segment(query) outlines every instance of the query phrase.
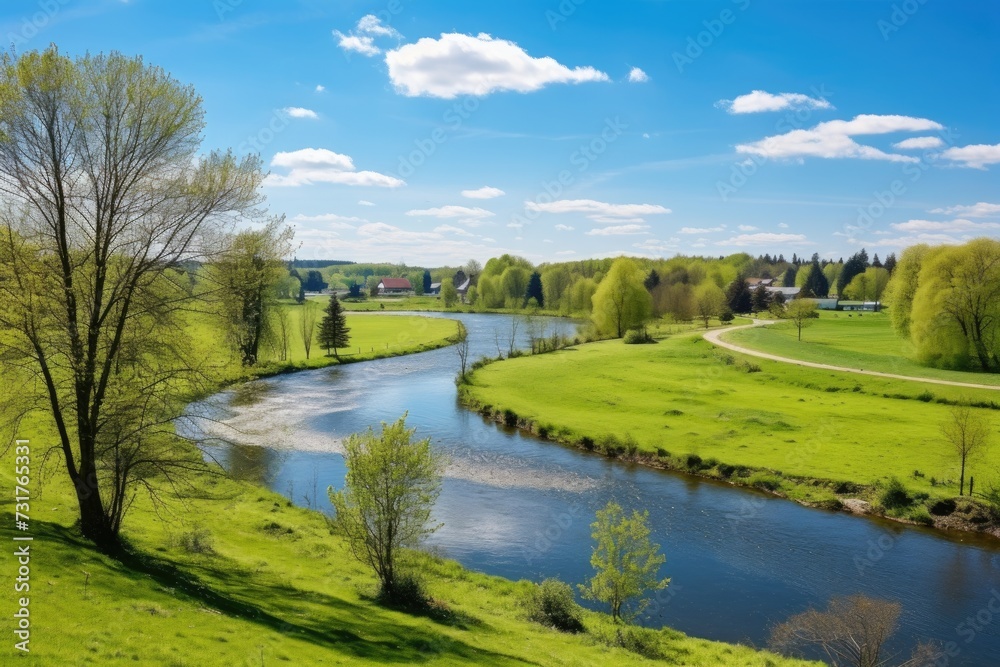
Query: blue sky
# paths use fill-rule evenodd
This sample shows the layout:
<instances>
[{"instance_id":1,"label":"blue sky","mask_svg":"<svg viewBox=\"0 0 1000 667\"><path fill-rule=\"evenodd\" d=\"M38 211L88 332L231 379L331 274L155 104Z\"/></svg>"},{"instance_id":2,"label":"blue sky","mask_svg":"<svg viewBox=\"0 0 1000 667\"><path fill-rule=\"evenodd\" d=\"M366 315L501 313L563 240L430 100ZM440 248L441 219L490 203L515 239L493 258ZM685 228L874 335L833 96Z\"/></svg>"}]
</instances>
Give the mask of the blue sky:
<instances>
[{"instance_id":1,"label":"blue sky","mask_svg":"<svg viewBox=\"0 0 1000 667\"><path fill-rule=\"evenodd\" d=\"M141 56L199 90L207 113L204 147L259 152L271 171L265 189L270 209L296 225L300 257L439 265L515 252L537 262L614 255L728 254L737 251L846 256L863 246L881 256L916 242L947 243L1000 232L1000 2L928 0L676 0L646 1L548 0L487 3L417 0L289 0L281 3L252 0L43 0L3 4L0 28L20 52L54 43L67 53L120 51Z\"/></svg>"}]
</instances>

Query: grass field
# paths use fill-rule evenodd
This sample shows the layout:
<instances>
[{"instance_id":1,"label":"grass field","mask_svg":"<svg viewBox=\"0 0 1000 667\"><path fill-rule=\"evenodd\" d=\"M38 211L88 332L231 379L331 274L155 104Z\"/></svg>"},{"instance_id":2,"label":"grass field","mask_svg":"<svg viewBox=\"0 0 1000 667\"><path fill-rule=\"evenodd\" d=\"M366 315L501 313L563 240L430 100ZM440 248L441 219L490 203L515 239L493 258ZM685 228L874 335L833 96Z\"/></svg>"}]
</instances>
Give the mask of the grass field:
<instances>
[{"instance_id":1,"label":"grass field","mask_svg":"<svg viewBox=\"0 0 1000 667\"><path fill-rule=\"evenodd\" d=\"M926 367L913 360L910 343L896 335L886 313L854 313L852 318L846 313L824 313L822 317L803 330L802 341L798 341L795 326L790 322L737 331L724 336L725 341L769 353L812 362L918 377L984 384L1000 385L1000 375L954 371Z\"/></svg>"},{"instance_id":2,"label":"grass field","mask_svg":"<svg viewBox=\"0 0 1000 667\"><path fill-rule=\"evenodd\" d=\"M155 505L140 492L123 530L135 556L121 562L96 552L75 530L76 500L57 455L42 468L42 460L55 441L49 422L39 415L21 422L15 437L30 439L32 448L30 592L31 653L17 654L10 643L0 649L0 664L52 665L93 665L220 666L422 664L453 665L636 665L650 662L624 649L610 648L595 637L613 634L607 615L585 612L586 635L566 635L526 621L520 602L530 585L466 571L454 562L411 553L412 565L422 572L440 611L434 616L411 615L382 607L373 600L377 585L371 572L359 565L319 513L291 506L285 498L262 488L216 475L201 474L175 494L163 480L152 480L162 502ZM362 356L411 351L442 343L457 332L453 322L436 319L351 315L348 322ZM805 664L747 648L690 638L665 629L655 636L660 650L672 664L710 667L719 664L771 667ZM0 498L0 521L13 525L14 449L9 447L0 458L0 486L9 491ZM217 332L202 320L192 331L208 352L226 357ZM288 363L268 362L255 372L265 373L305 364L303 349L295 348ZM309 366L333 362L315 352ZM236 363L229 378L248 376ZM11 555L3 559L7 572L15 572Z\"/></svg>"},{"instance_id":3,"label":"grass field","mask_svg":"<svg viewBox=\"0 0 1000 667\"><path fill-rule=\"evenodd\" d=\"M911 490L936 497L957 495L958 459L943 440L939 428L949 415L949 407L937 401L998 401L995 392L928 385L811 369L719 351L699 337L684 333L651 345L623 345L620 340L593 343L546 355L518 358L487 366L475 372L463 393L469 403L510 420L529 424L536 431L562 441L592 447L684 460L690 454L736 466L778 471L784 475L869 485L895 475ZM999 439L995 438L989 450L972 462L969 470L981 484L998 479ZM813 486L808 484L782 490L793 497L819 501L832 499L837 485ZM981 409L997 424L997 410Z\"/></svg>"}]
</instances>

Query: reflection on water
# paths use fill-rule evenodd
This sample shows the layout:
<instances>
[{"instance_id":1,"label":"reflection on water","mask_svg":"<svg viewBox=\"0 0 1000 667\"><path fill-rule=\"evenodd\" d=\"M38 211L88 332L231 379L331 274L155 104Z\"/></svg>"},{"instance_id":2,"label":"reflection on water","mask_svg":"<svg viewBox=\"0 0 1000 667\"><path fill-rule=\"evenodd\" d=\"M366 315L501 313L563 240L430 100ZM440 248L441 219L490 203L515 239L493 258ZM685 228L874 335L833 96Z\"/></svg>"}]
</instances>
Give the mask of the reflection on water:
<instances>
[{"instance_id":1,"label":"reflection on water","mask_svg":"<svg viewBox=\"0 0 1000 667\"><path fill-rule=\"evenodd\" d=\"M304 505L330 511L324 488L343 485L344 471L340 442L348 435L408 413L407 423L451 458L434 518L444 523L429 545L471 568L515 579L557 576L575 585L590 576L590 527L596 510L613 498L626 508L649 509L654 539L660 543L668 560L661 574L672 577L672 586L658 597L643 621L651 625L667 624L694 635L723 640L765 643L770 625L810 606L824 606L831 596L861 593L902 602L901 629L890 648L907 652L918 637L959 642L961 652L949 665L1000 665L1000 614L967 644L955 627L984 609L994 589L1000 590L1000 548L975 536L946 536L923 529L805 508L791 502L689 476L643 468L545 442L493 424L457 405L453 380L460 361L452 348L419 354L287 375L254 383L249 404L233 405L231 390L192 407L192 413L209 415L219 421L197 420L199 430L239 443L204 447L236 475L262 483ZM510 324L505 316L461 315L469 333L473 357L496 354L497 338L505 350ZM549 332L572 333L570 322L548 319Z\"/></svg>"}]
</instances>

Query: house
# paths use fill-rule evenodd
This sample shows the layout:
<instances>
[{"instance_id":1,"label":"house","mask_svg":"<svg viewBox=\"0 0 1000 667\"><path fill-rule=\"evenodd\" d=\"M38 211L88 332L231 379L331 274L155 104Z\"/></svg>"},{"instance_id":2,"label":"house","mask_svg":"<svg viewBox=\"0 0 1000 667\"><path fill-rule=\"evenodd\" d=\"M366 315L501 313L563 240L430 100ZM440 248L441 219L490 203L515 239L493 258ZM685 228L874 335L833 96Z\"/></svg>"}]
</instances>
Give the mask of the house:
<instances>
[{"instance_id":1,"label":"house","mask_svg":"<svg viewBox=\"0 0 1000 667\"><path fill-rule=\"evenodd\" d=\"M770 278L747 278L746 281L750 289L753 290L762 285L765 287L770 287L774 284L774 280Z\"/></svg>"},{"instance_id":2,"label":"house","mask_svg":"<svg viewBox=\"0 0 1000 667\"><path fill-rule=\"evenodd\" d=\"M462 283L456 286L456 290L461 298L464 300L467 293L471 284L471 278L466 278Z\"/></svg>"},{"instance_id":3,"label":"house","mask_svg":"<svg viewBox=\"0 0 1000 667\"><path fill-rule=\"evenodd\" d=\"M427 295L439 295L441 290L441 282L431 283L429 291L426 292Z\"/></svg>"},{"instance_id":4,"label":"house","mask_svg":"<svg viewBox=\"0 0 1000 667\"><path fill-rule=\"evenodd\" d=\"M783 295L786 300L794 298L802 289L798 287L783 287L767 286L766 289L772 296L779 293Z\"/></svg>"},{"instance_id":5,"label":"house","mask_svg":"<svg viewBox=\"0 0 1000 667\"><path fill-rule=\"evenodd\" d=\"M378 295L402 295L412 292L412 286L408 279L402 278L382 278L377 285Z\"/></svg>"},{"instance_id":6,"label":"house","mask_svg":"<svg viewBox=\"0 0 1000 667\"><path fill-rule=\"evenodd\" d=\"M873 312L877 310L877 302L869 301L840 301L838 305L838 310L849 311L856 311Z\"/></svg>"}]
</instances>

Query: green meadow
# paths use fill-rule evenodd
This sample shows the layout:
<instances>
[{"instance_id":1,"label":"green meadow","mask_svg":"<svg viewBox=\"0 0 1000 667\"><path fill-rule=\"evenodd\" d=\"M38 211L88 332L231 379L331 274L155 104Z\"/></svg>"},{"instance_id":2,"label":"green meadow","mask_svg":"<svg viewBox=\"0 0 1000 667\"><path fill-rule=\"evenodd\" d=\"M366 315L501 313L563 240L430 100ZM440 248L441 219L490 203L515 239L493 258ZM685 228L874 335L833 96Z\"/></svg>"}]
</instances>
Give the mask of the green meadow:
<instances>
[{"instance_id":1,"label":"green meadow","mask_svg":"<svg viewBox=\"0 0 1000 667\"><path fill-rule=\"evenodd\" d=\"M292 506L283 496L251 484L204 472L175 488L162 479L151 480L159 502L140 492L122 530L132 554L119 560L100 553L76 531L77 504L58 457L50 453L56 437L47 418L37 414L21 422L15 436L30 439L32 450L30 591L31 653L17 656L16 664L212 666L424 664L447 665L637 665L652 662L635 653L610 647L599 639L615 633L608 616L585 611L586 634L566 634L529 622L520 603L532 585L467 571L456 563L420 553L409 553L410 565L420 571L435 602L433 613L416 616L376 604L377 579L357 562L320 513ZM404 353L445 344L459 332L453 321L418 317L350 315L354 359ZM719 664L775 667L808 664L745 647L697 639L666 629L653 634L658 650L670 664L711 667ZM208 321L199 319L190 329L206 353L229 361L228 380L336 362L316 349L307 363L300 341L286 362L268 361L252 373L240 368ZM14 449L7 449L0 464L0 486L13 490ZM0 520L11 526L15 509L11 492L0 499ZM15 662L12 648L6 647L4 664Z\"/></svg>"},{"instance_id":2,"label":"green meadow","mask_svg":"<svg viewBox=\"0 0 1000 667\"><path fill-rule=\"evenodd\" d=\"M462 391L467 402L510 423L518 423L552 439L612 453L645 455L672 467L685 467L728 478L737 466L759 475L742 481L809 501L832 501L836 495L897 476L909 490L932 498L958 495L959 461L939 431L949 414L949 400L1000 404L997 392L955 388L806 368L732 353L714 347L699 335L678 334L651 345L625 345L619 340L587 344L544 355L513 359L479 368ZM1000 444L995 438L989 450L972 461L970 471L980 484L998 480L996 465ZM771 470L786 478L807 478L803 485L766 475ZM979 408L997 423L997 410ZM809 337L824 330L822 324L804 334ZM772 336L788 335L780 326Z\"/></svg>"}]
</instances>

